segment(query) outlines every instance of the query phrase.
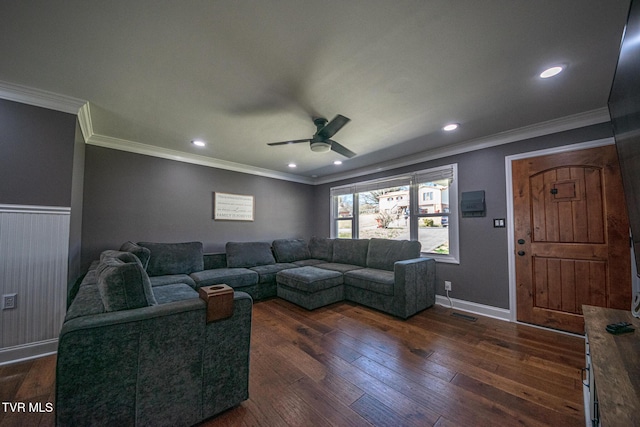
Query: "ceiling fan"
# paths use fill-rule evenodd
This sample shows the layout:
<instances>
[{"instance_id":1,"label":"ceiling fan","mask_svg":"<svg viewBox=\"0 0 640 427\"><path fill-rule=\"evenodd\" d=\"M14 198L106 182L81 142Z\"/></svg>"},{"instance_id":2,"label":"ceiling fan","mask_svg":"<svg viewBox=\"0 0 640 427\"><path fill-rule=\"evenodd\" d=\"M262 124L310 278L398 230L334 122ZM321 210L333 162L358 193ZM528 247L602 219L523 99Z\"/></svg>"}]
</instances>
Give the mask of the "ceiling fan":
<instances>
[{"instance_id":1,"label":"ceiling fan","mask_svg":"<svg viewBox=\"0 0 640 427\"><path fill-rule=\"evenodd\" d=\"M351 120L346 117L339 114L330 121L323 117L314 117L313 121L317 129L312 138L269 143L267 145L273 146L309 142L311 150L315 152L327 152L331 150L349 158L353 157L357 154L331 139L329 139Z\"/></svg>"}]
</instances>

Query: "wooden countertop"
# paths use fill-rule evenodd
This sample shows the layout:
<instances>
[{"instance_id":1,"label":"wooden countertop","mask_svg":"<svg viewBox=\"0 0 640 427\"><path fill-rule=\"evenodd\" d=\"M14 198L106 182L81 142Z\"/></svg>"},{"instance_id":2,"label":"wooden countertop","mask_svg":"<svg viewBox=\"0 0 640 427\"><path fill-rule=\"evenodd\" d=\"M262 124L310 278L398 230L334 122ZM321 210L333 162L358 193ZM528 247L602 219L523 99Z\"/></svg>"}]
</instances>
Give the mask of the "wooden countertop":
<instances>
[{"instance_id":1,"label":"wooden countertop","mask_svg":"<svg viewBox=\"0 0 640 427\"><path fill-rule=\"evenodd\" d=\"M589 342L592 366L592 373L595 379L600 411L601 425L605 427L614 426L640 426L640 319L634 318L629 311L582 305L586 332ZM610 334L605 330L606 324L622 322L630 322L636 330L632 333L617 335Z\"/></svg>"}]
</instances>

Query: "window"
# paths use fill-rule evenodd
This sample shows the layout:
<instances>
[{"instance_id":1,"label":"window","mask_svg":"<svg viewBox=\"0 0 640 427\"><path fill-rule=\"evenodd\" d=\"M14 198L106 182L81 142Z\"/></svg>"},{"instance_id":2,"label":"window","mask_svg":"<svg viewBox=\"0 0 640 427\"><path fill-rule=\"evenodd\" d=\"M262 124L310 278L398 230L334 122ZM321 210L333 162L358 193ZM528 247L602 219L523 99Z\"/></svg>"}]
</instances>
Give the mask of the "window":
<instances>
[{"instance_id":1,"label":"window","mask_svg":"<svg viewBox=\"0 0 640 427\"><path fill-rule=\"evenodd\" d=\"M336 218L337 238L352 238L353 222L354 221L353 208L354 194L345 194L343 195L336 196L336 204L337 210L334 216Z\"/></svg>"},{"instance_id":2,"label":"window","mask_svg":"<svg viewBox=\"0 0 640 427\"><path fill-rule=\"evenodd\" d=\"M421 242L423 253L443 262L458 263L457 181L457 165L453 164L414 173L410 175L392 177L382 180L363 182L331 189L332 217L332 237L343 238L383 238L401 240L417 240Z\"/></svg>"},{"instance_id":3,"label":"window","mask_svg":"<svg viewBox=\"0 0 640 427\"><path fill-rule=\"evenodd\" d=\"M433 195L434 193L430 191L424 191L426 190L425 188L421 188L420 191L422 195L422 201L429 201L433 200Z\"/></svg>"}]
</instances>

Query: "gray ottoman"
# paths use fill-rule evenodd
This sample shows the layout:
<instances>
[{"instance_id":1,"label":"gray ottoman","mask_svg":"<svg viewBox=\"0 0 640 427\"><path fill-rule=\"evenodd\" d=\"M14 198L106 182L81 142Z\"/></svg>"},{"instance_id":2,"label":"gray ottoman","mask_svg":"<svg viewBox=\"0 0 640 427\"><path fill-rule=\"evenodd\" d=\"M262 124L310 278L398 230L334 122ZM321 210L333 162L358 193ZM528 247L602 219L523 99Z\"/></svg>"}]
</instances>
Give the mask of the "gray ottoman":
<instances>
[{"instance_id":1,"label":"gray ottoman","mask_svg":"<svg viewBox=\"0 0 640 427\"><path fill-rule=\"evenodd\" d=\"M276 276L277 288L277 295L281 298L310 310L343 300L344 298L343 274L339 272L311 266L289 269L278 272Z\"/></svg>"}]
</instances>

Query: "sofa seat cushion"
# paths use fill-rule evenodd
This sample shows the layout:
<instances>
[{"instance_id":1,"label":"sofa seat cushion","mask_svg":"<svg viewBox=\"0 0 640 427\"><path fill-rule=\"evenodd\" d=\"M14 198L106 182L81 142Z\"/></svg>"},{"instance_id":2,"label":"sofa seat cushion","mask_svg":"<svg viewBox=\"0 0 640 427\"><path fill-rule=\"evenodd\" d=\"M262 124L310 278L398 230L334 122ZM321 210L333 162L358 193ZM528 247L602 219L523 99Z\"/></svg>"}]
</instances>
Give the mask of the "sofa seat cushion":
<instances>
[{"instance_id":1,"label":"sofa seat cushion","mask_svg":"<svg viewBox=\"0 0 640 427\"><path fill-rule=\"evenodd\" d=\"M333 252L332 263L340 263L356 265L363 267L366 267L368 249L369 245L369 239L336 239L333 244Z\"/></svg>"},{"instance_id":2,"label":"sofa seat cushion","mask_svg":"<svg viewBox=\"0 0 640 427\"><path fill-rule=\"evenodd\" d=\"M421 243L418 241L381 239L377 238L372 238L369 244L367 256L367 267L375 269L380 269L393 271L395 262L403 260L414 259L420 257Z\"/></svg>"},{"instance_id":3,"label":"sofa seat cushion","mask_svg":"<svg viewBox=\"0 0 640 427\"><path fill-rule=\"evenodd\" d=\"M279 285L284 285L304 292L311 293L335 287L343 284L343 276L340 272L322 269L310 266L284 270L277 273L276 278Z\"/></svg>"},{"instance_id":4,"label":"sofa seat cushion","mask_svg":"<svg viewBox=\"0 0 640 427\"><path fill-rule=\"evenodd\" d=\"M309 259L294 261L293 264L299 267L310 266L326 263L328 261L314 258L309 258Z\"/></svg>"},{"instance_id":5,"label":"sofa seat cushion","mask_svg":"<svg viewBox=\"0 0 640 427\"><path fill-rule=\"evenodd\" d=\"M259 276L257 272L244 268L221 268L219 269L205 270L200 272L192 273L191 277L196 283L197 288L214 285L215 284L226 284L234 288L238 288L255 285L258 283Z\"/></svg>"},{"instance_id":6,"label":"sofa seat cushion","mask_svg":"<svg viewBox=\"0 0 640 427\"><path fill-rule=\"evenodd\" d=\"M271 244L266 242L228 242L225 247L226 251L227 267L232 268L247 268L262 265L274 264L276 262L271 249Z\"/></svg>"},{"instance_id":7,"label":"sofa seat cushion","mask_svg":"<svg viewBox=\"0 0 640 427\"><path fill-rule=\"evenodd\" d=\"M189 275L185 274L177 274L173 275L154 276L149 278L151 283L151 287L159 287L174 284L181 283L189 285L192 289L196 289L196 283Z\"/></svg>"},{"instance_id":8,"label":"sofa seat cushion","mask_svg":"<svg viewBox=\"0 0 640 427\"><path fill-rule=\"evenodd\" d=\"M274 255L278 262L283 263L289 263L310 258L310 252L307 244L304 239L278 239L273 241L272 247Z\"/></svg>"},{"instance_id":9,"label":"sofa seat cushion","mask_svg":"<svg viewBox=\"0 0 640 427\"><path fill-rule=\"evenodd\" d=\"M203 257L203 246L201 242L166 243L138 242L138 245L150 249L150 256L147 271L150 276L156 276L182 274L188 274L203 270L204 266Z\"/></svg>"},{"instance_id":10,"label":"sofa seat cushion","mask_svg":"<svg viewBox=\"0 0 640 427\"><path fill-rule=\"evenodd\" d=\"M345 285L360 288L380 294L392 296L394 293L394 272L385 270L367 268L361 269L349 271L344 274L344 281Z\"/></svg>"},{"instance_id":11,"label":"sofa seat cushion","mask_svg":"<svg viewBox=\"0 0 640 427\"><path fill-rule=\"evenodd\" d=\"M297 268L298 266L294 264L290 263L278 263L274 264L251 267L250 270L254 271L259 274L258 284L267 283L275 283L276 278L276 274L280 271L293 268Z\"/></svg>"},{"instance_id":12,"label":"sofa seat cushion","mask_svg":"<svg viewBox=\"0 0 640 427\"><path fill-rule=\"evenodd\" d=\"M315 267L323 269L335 271L343 273L354 270L363 269L364 267L357 265L350 264L334 263L323 263L315 265Z\"/></svg>"},{"instance_id":13,"label":"sofa seat cushion","mask_svg":"<svg viewBox=\"0 0 640 427\"><path fill-rule=\"evenodd\" d=\"M182 283L178 283L176 284L170 284L163 286L152 288L154 295L158 304L164 304L184 300L195 298L199 298L199 294L190 285Z\"/></svg>"}]
</instances>

